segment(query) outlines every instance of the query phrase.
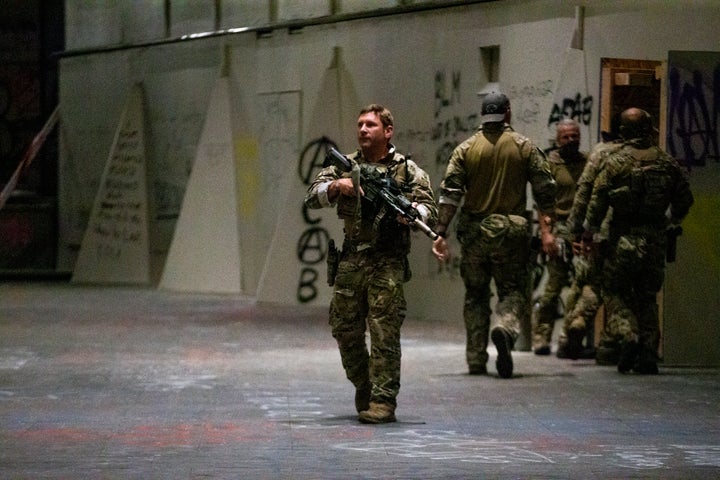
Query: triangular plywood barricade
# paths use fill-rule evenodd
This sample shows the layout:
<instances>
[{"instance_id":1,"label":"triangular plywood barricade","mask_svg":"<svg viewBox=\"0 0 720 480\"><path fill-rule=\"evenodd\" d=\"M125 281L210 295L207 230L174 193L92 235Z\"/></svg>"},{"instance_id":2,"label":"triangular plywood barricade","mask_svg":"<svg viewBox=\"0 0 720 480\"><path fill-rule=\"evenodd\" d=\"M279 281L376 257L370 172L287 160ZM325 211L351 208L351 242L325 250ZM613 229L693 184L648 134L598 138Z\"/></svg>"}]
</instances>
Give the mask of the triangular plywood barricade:
<instances>
[{"instance_id":1,"label":"triangular plywood barricade","mask_svg":"<svg viewBox=\"0 0 720 480\"><path fill-rule=\"evenodd\" d=\"M148 229L148 214L144 120L144 105L142 88L137 84L132 90L119 124L101 180L73 273L72 281L82 283L117 284L149 284L150 278Z\"/></svg>"},{"instance_id":2,"label":"triangular plywood barricade","mask_svg":"<svg viewBox=\"0 0 720 480\"><path fill-rule=\"evenodd\" d=\"M241 293L236 178L233 150L228 77L221 77L217 81L212 94L191 175L186 189L180 214L165 265L159 287L168 290L215 293Z\"/></svg>"},{"instance_id":3,"label":"triangular plywood barricade","mask_svg":"<svg viewBox=\"0 0 720 480\"><path fill-rule=\"evenodd\" d=\"M342 223L337 217L335 209L328 208L305 212L303 208L303 201L308 187L322 166L326 149L331 141L346 145L339 147L344 151L353 149L355 140L352 130L360 103L349 72L343 62L340 47L334 47L331 64L323 76L319 89L323 94L309 110L309 117L314 119L307 134L311 142L302 146L298 156L298 176L294 175L286 180L282 189L286 194L263 271L257 295L258 302L293 303L327 305L331 300L332 288L327 285L326 257L328 239L333 238L338 244L342 244ZM285 95L285 111L297 110L299 116L300 101L299 97L291 102L290 95ZM284 158L292 158L289 152ZM342 143L343 138L349 139Z\"/></svg>"}]
</instances>

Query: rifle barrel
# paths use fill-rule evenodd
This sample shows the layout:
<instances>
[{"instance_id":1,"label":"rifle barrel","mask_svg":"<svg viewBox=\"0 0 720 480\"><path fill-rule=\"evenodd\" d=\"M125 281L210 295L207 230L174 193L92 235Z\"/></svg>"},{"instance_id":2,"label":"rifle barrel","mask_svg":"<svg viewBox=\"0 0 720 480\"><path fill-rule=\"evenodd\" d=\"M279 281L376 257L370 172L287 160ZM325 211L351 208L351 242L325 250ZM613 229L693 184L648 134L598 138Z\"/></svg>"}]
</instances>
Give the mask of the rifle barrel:
<instances>
[{"instance_id":1,"label":"rifle barrel","mask_svg":"<svg viewBox=\"0 0 720 480\"><path fill-rule=\"evenodd\" d=\"M352 166L349 160L336 149L334 147L330 147L327 152L334 164L344 172L348 172L352 170Z\"/></svg>"}]
</instances>

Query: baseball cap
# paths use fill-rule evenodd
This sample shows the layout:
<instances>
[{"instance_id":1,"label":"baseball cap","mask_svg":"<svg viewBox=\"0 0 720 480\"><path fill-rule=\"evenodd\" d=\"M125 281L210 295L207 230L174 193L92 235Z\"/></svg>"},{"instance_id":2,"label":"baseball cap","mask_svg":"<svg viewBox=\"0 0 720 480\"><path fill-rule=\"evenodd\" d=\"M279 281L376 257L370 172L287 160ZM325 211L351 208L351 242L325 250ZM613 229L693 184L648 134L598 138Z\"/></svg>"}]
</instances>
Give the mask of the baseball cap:
<instances>
[{"instance_id":1,"label":"baseball cap","mask_svg":"<svg viewBox=\"0 0 720 480\"><path fill-rule=\"evenodd\" d=\"M509 108L509 100L506 95L498 92L491 92L484 96L482 103L481 116L481 123L494 122L499 122L503 121Z\"/></svg>"}]
</instances>

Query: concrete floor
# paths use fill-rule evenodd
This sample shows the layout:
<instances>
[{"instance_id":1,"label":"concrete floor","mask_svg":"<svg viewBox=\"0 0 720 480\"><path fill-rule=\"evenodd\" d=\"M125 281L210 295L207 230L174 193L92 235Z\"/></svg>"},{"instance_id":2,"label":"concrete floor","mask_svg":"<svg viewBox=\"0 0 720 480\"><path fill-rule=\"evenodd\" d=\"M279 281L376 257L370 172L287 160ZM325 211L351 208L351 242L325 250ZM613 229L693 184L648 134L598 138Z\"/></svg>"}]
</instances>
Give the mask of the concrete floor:
<instances>
[{"instance_id":1,"label":"concrete floor","mask_svg":"<svg viewBox=\"0 0 720 480\"><path fill-rule=\"evenodd\" d=\"M79 287L60 282L38 283L0 282L0 479L447 479L466 478L569 479L648 478L697 479L720 478L720 370L662 368L658 376L619 375L614 368L596 366L592 360L570 361L515 351L515 374L511 380L498 379L494 367L495 350L491 350L490 376L467 376L461 318L429 323L408 318L403 329L403 372L396 423L376 426L358 424L353 405L354 388L346 381L326 320L326 307L284 307L257 304L240 297L182 294L134 288Z\"/></svg>"}]
</instances>

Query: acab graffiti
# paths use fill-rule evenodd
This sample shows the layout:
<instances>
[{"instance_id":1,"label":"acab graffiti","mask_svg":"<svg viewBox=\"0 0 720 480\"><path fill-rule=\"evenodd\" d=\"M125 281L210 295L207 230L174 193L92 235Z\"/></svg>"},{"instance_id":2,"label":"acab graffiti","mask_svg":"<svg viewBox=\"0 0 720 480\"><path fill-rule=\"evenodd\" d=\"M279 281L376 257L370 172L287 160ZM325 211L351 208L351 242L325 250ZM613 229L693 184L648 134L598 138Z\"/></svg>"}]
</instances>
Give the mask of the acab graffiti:
<instances>
[{"instance_id":1,"label":"acab graffiti","mask_svg":"<svg viewBox=\"0 0 720 480\"><path fill-rule=\"evenodd\" d=\"M327 249L329 238L329 233L321 224L321 218L311 216L309 209L303 203L302 214L306 228L298 240L296 250L298 259L302 266L300 272L297 289L297 298L300 303L306 303L315 299L318 294L317 282L321 276L318 271L318 267L327 257ZM330 146L337 148L335 143L325 136L311 142L302 150L298 165L298 175L304 185L308 186L312 183L315 173L323 167L326 153Z\"/></svg>"},{"instance_id":2,"label":"acab graffiti","mask_svg":"<svg viewBox=\"0 0 720 480\"><path fill-rule=\"evenodd\" d=\"M577 93L574 98L564 98L560 104L556 103L554 104L548 120L548 127L566 118L574 120L583 125L589 125L592 119L593 97L589 96L582 97L581 93Z\"/></svg>"}]
</instances>

